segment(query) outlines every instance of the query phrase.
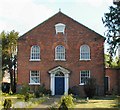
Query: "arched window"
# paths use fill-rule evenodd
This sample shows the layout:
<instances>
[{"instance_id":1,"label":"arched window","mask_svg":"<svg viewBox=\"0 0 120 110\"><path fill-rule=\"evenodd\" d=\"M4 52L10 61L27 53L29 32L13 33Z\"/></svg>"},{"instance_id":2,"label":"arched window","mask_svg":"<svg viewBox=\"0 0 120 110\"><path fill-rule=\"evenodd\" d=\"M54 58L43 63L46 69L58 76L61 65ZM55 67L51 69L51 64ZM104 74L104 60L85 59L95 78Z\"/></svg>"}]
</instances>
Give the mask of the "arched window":
<instances>
[{"instance_id":1,"label":"arched window","mask_svg":"<svg viewBox=\"0 0 120 110\"><path fill-rule=\"evenodd\" d=\"M90 60L90 49L88 45L82 45L80 48L80 60Z\"/></svg>"},{"instance_id":2,"label":"arched window","mask_svg":"<svg viewBox=\"0 0 120 110\"><path fill-rule=\"evenodd\" d=\"M65 60L65 47L61 45L60 45L56 47L55 50L55 60Z\"/></svg>"},{"instance_id":3,"label":"arched window","mask_svg":"<svg viewBox=\"0 0 120 110\"><path fill-rule=\"evenodd\" d=\"M30 58L31 61L39 61L40 59L40 47L36 45L35 45L31 47L31 51Z\"/></svg>"}]
</instances>

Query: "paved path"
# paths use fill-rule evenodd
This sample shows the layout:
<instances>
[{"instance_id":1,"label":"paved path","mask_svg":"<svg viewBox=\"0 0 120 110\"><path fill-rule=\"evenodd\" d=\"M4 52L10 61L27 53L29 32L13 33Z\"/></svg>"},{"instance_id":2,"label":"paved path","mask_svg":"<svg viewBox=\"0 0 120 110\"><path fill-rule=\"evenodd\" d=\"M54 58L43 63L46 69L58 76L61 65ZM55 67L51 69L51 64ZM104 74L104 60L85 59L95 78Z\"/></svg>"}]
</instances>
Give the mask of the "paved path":
<instances>
[{"instance_id":1,"label":"paved path","mask_svg":"<svg viewBox=\"0 0 120 110\"><path fill-rule=\"evenodd\" d=\"M17 102L14 104L14 108L24 108L29 104L26 102Z\"/></svg>"},{"instance_id":2,"label":"paved path","mask_svg":"<svg viewBox=\"0 0 120 110\"><path fill-rule=\"evenodd\" d=\"M35 108L49 108L53 106L57 105L60 99L61 98L52 97L50 98L49 98L44 102L39 105L34 107ZM22 102L17 102L14 104L14 108L25 108L30 105L32 105L32 102L24 102L20 101Z\"/></svg>"},{"instance_id":3,"label":"paved path","mask_svg":"<svg viewBox=\"0 0 120 110\"><path fill-rule=\"evenodd\" d=\"M49 99L38 106L35 108L49 108L53 106L57 105L60 99L61 98L58 98L54 97L55 98L51 97L53 98L49 98Z\"/></svg>"}]
</instances>

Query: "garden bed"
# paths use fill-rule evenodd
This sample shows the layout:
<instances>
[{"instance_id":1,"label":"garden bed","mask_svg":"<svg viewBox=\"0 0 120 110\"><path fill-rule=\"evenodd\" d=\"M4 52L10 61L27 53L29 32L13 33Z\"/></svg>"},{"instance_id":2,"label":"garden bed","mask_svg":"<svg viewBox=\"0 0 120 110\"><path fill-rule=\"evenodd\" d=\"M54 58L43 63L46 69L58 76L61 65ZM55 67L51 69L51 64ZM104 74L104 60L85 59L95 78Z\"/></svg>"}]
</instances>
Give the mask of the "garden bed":
<instances>
[{"instance_id":1,"label":"garden bed","mask_svg":"<svg viewBox=\"0 0 120 110\"><path fill-rule=\"evenodd\" d=\"M26 103L24 100L24 96L19 94L12 95L6 94L1 94L0 101L0 109L4 108L3 107L3 101L6 99L11 99L12 103L12 108L42 108L40 107L45 108L47 108L51 106L52 105L58 105L56 106L54 107L58 107L60 106L59 101L60 103L60 98L45 96L37 98L36 98L31 95L29 100ZM74 108L118 108L120 107L116 104L118 104L118 100L115 100L119 97L115 96L114 97L112 96L108 96L106 97L96 97L93 99L87 99L89 100L79 98L75 99L74 97Z\"/></svg>"}]
</instances>

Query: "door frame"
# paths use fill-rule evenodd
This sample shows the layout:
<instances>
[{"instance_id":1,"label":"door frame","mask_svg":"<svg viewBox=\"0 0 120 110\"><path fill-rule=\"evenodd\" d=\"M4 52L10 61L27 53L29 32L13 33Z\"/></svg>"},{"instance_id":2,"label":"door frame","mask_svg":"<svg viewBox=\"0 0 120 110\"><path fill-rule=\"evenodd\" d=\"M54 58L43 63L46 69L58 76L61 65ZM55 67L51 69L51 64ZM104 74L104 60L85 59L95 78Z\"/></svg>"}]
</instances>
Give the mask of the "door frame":
<instances>
[{"instance_id":1,"label":"door frame","mask_svg":"<svg viewBox=\"0 0 120 110\"><path fill-rule=\"evenodd\" d=\"M64 92L66 94L68 94L69 84L69 75L70 71L60 66L57 67L49 71L50 75L50 83L51 95L55 95L55 76L58 72L62 72L64 75L64 89L65 87Z\"/></svg>"}]
</instances>

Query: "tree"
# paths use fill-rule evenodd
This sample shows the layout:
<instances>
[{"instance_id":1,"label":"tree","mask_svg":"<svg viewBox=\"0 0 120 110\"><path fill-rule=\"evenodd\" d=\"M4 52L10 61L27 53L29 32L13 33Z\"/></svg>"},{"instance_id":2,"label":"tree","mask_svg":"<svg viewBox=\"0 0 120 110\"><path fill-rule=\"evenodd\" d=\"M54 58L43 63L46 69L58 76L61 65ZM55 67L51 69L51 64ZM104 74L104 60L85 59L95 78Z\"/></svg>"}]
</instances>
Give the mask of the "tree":
<instances>
[{"instance_id":1,"label":"tree","mask_svg":"<svg viewBox=\"0 0 120 110\"><path fill-rule=\"evenodd\" d=\"M107 43L109 44L109 48L108 51L112 57L116 52L116 51L118 48L119 45L120 47L120 6L118 5L114 5L116 6L110 6L109 8L109 12L104 14L104 17L102 19L104 26L108 28L107 29L105 33L105 35L107 39Z\"/></svg>"},{"instance_id":2,"label":"tree","mask_svg":"<svg viewBox=\"0 0 120 110\"><path fill-rule=\"evenodd\" d=\"M13 65L15 68L15 62L13 61L16 61L16 58L14 57L16 53L17 43L18 36L18 32L15 32L13 29L13 31L6 33L3 31L0 35L1 40L2 38L2 70L5 70L7 67L9 70L11 82L11 90L14 92L15 87L14 89L15 81L15 75L14 77L14 81L13 78L13 69L12 71Z\"/></svg>"},{"instance_id":3,"label":"tree","mask_svg":"<svg viewBox=\"0 0 120 110\"><path fill-rule=\"evenodd\" d=\"M115 57L115 58L111 60L111 56L109 54L105 54L105 67L115 68L119 68L120 66L120 59L117 57Z\"/></svg>"},{"instance_id":4,"label":"tree","mask_svg":"<svg viewBox=\"0 0 120 110\"><path fill-rule=\"evenodd\" d=\"M2 40L0 38L0 80L2 80L2 70L1 72L2 68Z\"/></svg>"},{"instance_id":5,"label":"tree","mask_svg":"<svg viewBox=\"0 0 120 110\"><path fill-rule=\"evenodd\" d=\"M84 91L86 95L86 97L93 98L93 97L96 93L96 86L97 88L96 79L94 78L90 78L86 79L86 81L84 87Z\"/></svg>"}]
</instances>

